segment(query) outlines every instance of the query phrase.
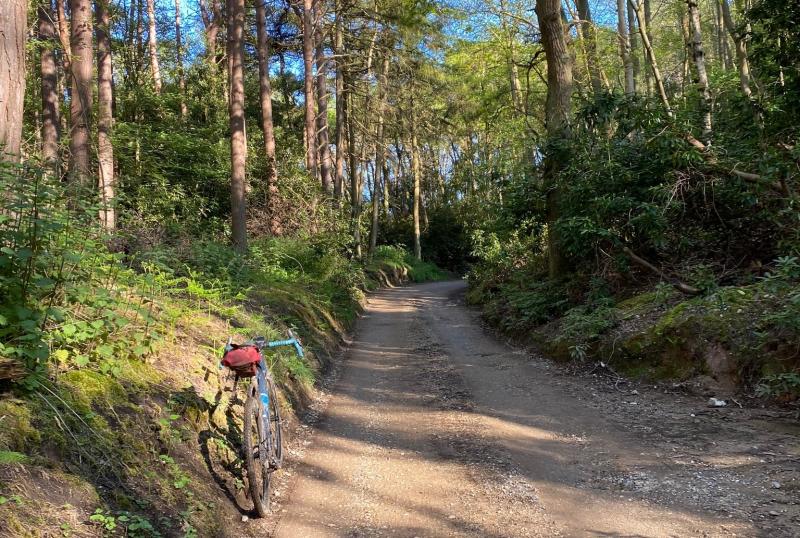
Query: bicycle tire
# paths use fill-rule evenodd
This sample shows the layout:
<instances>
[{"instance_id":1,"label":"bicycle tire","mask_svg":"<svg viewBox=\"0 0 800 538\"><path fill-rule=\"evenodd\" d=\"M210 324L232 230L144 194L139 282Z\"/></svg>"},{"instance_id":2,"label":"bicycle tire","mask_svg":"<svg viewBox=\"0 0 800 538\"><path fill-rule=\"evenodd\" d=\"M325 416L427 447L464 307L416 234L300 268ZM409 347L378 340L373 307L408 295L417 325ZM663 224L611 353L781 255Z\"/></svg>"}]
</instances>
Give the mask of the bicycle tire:
<instances>
[{"instance_id":1,"label":"bicycle tire","mask_svg":"<svg viewBox=\"0 0 800 538\"><path fill-rule=\"evenodd\" d=\"M267 382L270 405L269 413L270 429L270 439L271 443L270 450L271 459L270 464L270 471L273 471L281 467L283 462L282 424L281 420L279 403L277 397L277 390L273 380L268 376Z\"/></svg>"},{"instance_id":2,"label":"bicycle tire","mask_svg":"<svg viewBox=\"0 0 800 538\"><path fill-rule=\"evenodd\" d=\"M261 517L266 517L269 513L269 500L271 472L269 472L269 454L259 448L272 444L269 440L269 432L264 430L261 418L262 406L255 382L248 391L244 412L243 437L242 448L248 482L248 489L254 505L255 512Z\"/></svg>"}]
</instances>

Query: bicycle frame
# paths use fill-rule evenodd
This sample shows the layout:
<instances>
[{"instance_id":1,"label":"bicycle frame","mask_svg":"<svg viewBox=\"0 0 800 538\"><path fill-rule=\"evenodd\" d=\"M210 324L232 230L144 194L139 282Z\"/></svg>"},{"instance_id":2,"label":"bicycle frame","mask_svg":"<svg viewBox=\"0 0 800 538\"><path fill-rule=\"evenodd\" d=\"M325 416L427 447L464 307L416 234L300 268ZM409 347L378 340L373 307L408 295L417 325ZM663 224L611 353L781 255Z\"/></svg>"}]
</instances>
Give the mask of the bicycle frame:
<instances>
[{"instance_id":1,"label":"bicycle frame","mask_svg":"<svg viewBox=\"0 0 800 538\"><path fill-rule=\"evenodd\" d=\"M266 432L268 436L272 433L269 424L269 411L270 399L267 380L270 374L268 369L263 351L266 348L288 347L293 346L299 359L304 357L304 352L301 341L289 330L290 339L271 341L267 341L262 337L257 337L242 344L242 346L252 345L258 349L260 357L256 373L256 381L259 399L262 405L262 412L261 416L262 422L262 430ZM230 338L225 348L225 353L233 348ZM268 437L266 441L271 441Z\"/></svg>"}]
</instances>

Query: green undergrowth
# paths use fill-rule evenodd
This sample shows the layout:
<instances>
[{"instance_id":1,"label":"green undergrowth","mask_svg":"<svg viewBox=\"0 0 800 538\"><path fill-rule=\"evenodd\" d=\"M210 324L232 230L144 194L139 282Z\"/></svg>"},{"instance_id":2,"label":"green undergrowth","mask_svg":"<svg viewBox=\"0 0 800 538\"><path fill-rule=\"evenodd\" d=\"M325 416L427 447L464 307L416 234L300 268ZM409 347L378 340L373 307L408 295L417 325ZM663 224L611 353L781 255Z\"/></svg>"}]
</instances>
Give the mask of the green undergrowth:
<instances>
[{"instance_id":1,"label":"green undergrowth","mask_svg":"<svg viewBox=\"0 0 800 538\"><path fill-rule=\"evenodd\" d=\"M445 274L428 264L413 261L399 248L380 248L368 265L346 258L346 240L325 232L311 237L255 239L246 254L238 254L221 241L180 238L145 250L127 251L95 226L96 206L68 203L65 188L34 171L26 171L27 183L0 174L8 205L0 215L0 485L0 526L20 536L87 534L115 536L217 536L224 521L241 517L223 491L243 497L243 477L238 455L240 410L218 365L221 350L229 335L239 342L256 335L283 339L289 327L302 337L308 353L302 360L286 349L267 355L288 417L308 403L311 389L359 310L365 291L384 283L374 273L403 268L391 281L438 279Z\"/></svg>"},{"instance_id":2,"label":"green undergrowth","mask_svg":"<svg viewBox=\"0 0 800 538\"><path fill-rule=\"evenodd\" d=\"M785 257L775 261L764 274L734 285L712 285L700 296L693 297L681 294L666 283L655 283L650 287L611 286L611 282L602 278L576 277L568 281L552 281L533 270L504 274L497 265L493 271L484 265L470 275L469 302L481 305L485 318L501 330L533 344L555 359L567 361L601 360L627 375L649 379L687 380L701 376L712 378L716 386L729 391L737 390L780 401L792 401L800 397L800 357L797 352L800 339L800 265L797 258Z\"/></svg>"},{"instance_id":3,"label":"green undergrowth","mask_svg":"<svg viewBox=\"0 0 800 538\"><path fill-rule=\"evenodd\" d=\"M382 245L377 247L373 257L368 263L366 267L368 273L388 272L394 275L396 279L402 280L406 279L417 283L444 280L452 276L434 264L424 260L418 260L403 248L399 246Z\"/></svg>"}]
</instances>

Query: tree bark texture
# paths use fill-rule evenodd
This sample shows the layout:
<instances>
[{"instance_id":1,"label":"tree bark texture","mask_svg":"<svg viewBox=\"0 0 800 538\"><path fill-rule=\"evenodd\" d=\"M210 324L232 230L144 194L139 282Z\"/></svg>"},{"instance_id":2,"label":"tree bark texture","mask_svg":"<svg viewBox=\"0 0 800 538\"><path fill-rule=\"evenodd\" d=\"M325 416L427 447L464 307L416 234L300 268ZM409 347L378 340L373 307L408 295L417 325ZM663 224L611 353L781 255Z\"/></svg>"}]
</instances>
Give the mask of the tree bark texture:
<instances>
[{"instance_id":1,"label":"tree bark texture","mask_svg":"<svg viewBox=\"0 0 800 538\"><path fill-rule=\"evenodd\" d=\"M71 20L71 44L72 56L71 60L72 84L70 115L70 131L71 171L74 181L88 185L91 171L90 146L90 130L93 101L92 81L93 69L92 18L90 0L70 0Z\"/></svg>"},{"instance_id":2,"label":"tree bark texture","mask_svg":"<svg viewBox=\"0 0 800 538\"><path fill-rule=\"evenodd\" d=\"M229 123L231 135L231 203L232 225L232 241L235 249L241 253L247 250L246 216L246 169L247 147L245 135L245 105L244 82L244 44L245 0L227 0L228 30L227 52L230 77L229 88Z\"/></svg>"},{"instance_id":3,"label":"tree bark texture","mask_svg":"<svg viewBox=\"0 0 800 538\"><path fill-rule=\"evenodd\" d=\"M701 123L702 132L701 137L706 145L710 144L712 133L712 101L705 59L705 54L702 39L702 31L700 13L697 0L687 0L687 4L691 31L692 56L696 68L698 89L701 95L700 107L702 116Z\"/></svg>"},{"instance_id":4,"label":"tree bark texture","mask_svg":"<svg viewBox=\"0 0 800 538\"><path fill-rule=\"evenodd\" d=\"M640 60L638 55L639 47L637 32L637 27L635 17L633 10L626 6L628 35L630 44L630 57L633 71L634 91L639 91L641 65Z\"/></svg>"},{"instance_id":5,"label":"tree bark texture","mask_svg":"<svg viewBox=\"0 0 800 538\"><path fill-rule=\"evenodd\" d=\"M57 40L52 9L49 1L39 5L38 12L38 34L41 45L40 70L41 76L41 92L42 114L41 137L42 160L47 168L51 170L56 176L60 176L60 159L59 155L60 123L58 85L58 72L55 54L55 48Z\"/></svg>"},{"instance_id":6,"label":"tree bark texture","mask_svg":"<svg viewBox=\"0 0 800 538\"><path fill-rule=\"evenodd\" d=\"M386 98L388 73L390 60L388 51L383 58L378 80L378 124L376 130L375 172L373 178L372 218L369 249L370 257L374 252L376 247L379 228L380 203L381 191L385 196L387 192L385 185L387 180L385 167L386 151L384 144L384 118L386 110Z\"/></svg>"},{"instance_id":7,"label":"tree bark texture","mask_svg":"<svg viewBox=\"0 0 800 538\"><path fill-rule=\"evenodd\" d=\"M317 79L316 83L318 108L316 125L318 140L318 152L321 181L324 192L331 196L334 191L334 182L332 172L332 163L330 147L328 121L327 61L324 50L324 34L322 30L323 6L321 1L317 7L318 13L315 37L315 56L317 72Z\"/></svg>"},{"instance_id":8,"label":"tree bark texture","mask_svg":"<svg viewBox=\"0 0 800 538\"><path fill-rule=\"evenodd\" d=\"M255 0L256 8L260 95L261 121L267 165L266 174L267 200L267 209L269 216L269 228L272 235L279 235L283 233L281 221L277 211L277 205L279 194L272 103L272 91L269 73L269 65L271 56L266 25L266 11L265 0Z\"/></svg>"},{"instance_id":9,"label":"tree bark texture","mask_svg":"<svg viewBox=\"0 0 800 538\"><path fill-rule=\"evenodd\" d=\"M182 26L181 19L181 5L180 0L175 0L175 28L176 50L176 59L178 82L180 97L180 109L181 117L185 119L188 114L188 110L186 102L186 84L183 60Z\"/></svg>"},{"instance_id":10,"label":"tree bark texture","mask_svg":"<svg viewBox=\"0 0 800 538\"><path fill-rule=\"evenodd\" d=\"M572 60L568 50L567 33L562 20L560 0L537 0L535 10L540 23L542 43L547 61L547 94L545 108L546 125L548 137L553 141L570 137L571 101L573 81L572 70ZM544 182L548 189L547 204L548 236L548 260L550 277L554 278L561 275L565 267L565 260L560 248L558 235L553 225L559 216L557 177L558 172L564 164L561 160L567 156L550 152L545 158Z\"/></svg>"},{"instance_id":11,"label":"tree bark texture","mask_svg":"<svg viewBox=\"0 0 800 538\"><path fill-rule=\"evenodd\" d=\"M154 89L157 94L161 94L162 88L162 79L158 57L157 33L155 11L155 0L147 0L148 28L148 43L150 59L151 73L153 79Z\"/></svg>"},{"instance_id":12,"label":"tree bark texture","mask_svg":"<svg viewBox=\"0 0 800 538\"><path fill-rule=\"evenodd\" d=\"M334 48L336 67L335 87L336 95L336 110L335 143L336 149L335 164L334 197L339 201L343 194L344 170L346 135L346 100L344 82L344 63L343 56L344 52L343 37L343 14L340 0L336 5L336 10L334 32Z\"/></svg>"},{"instance_id":13,"label":"tree bark texture","mask_svg":"<svg viewBox=\"0 0 800 538\"><path fill-rule=\"evenodd\" d=\"M309 174L313 177L318 177L317 158L316 113L314 85L314 47L313 0L303 0L302 18L303 36L304 87L305 105L305 134L306 156L306 167Z\"/></svg>"},{"instance_id":14,"label":"tree bark texture","mask_svg":"<svg viewBox=\"0 0 800 538\"><path fill-rule=\"evenodd\" d=\"M113 118L113 69L110 32L110 17L108 0L95 0L95 10L97 19L96 28L97 47L98 97L97 139L98 143L98 183L101 203L100 212L100 223L108 230L113 230L116 226L116 217L114 205L115 191L114 156L112 140Z\"/></svg>"},{"instance_id":15,"label":"tree bark texture","mask_svg":"<svg viewBox=\"0 0 800 538\"><path fill-rule=\"evenodd\" d=\"M0 158L15 162L19 160L21 148L26 71L25 45L27 30L27 0L3 0L0 4Z\"/></svg>"},{"instance_id":16,"label":"tree bark texture","mask_svg":"<svg viewBox=\"0 0 800 538\"><path fill-rule=\"evenodd\" d=\"M346 95L348 100L347 109L348 109L347 120L348 141L347 146L349 161L350 190L351 206L351 220L353 228L353 234L354 256L359 260L362 254L361 247L360 217L361 209L361 197L362 199L359 165L355 149L355 133L354 118L355 114L351 114L353 101L353 94L348 90ZM348 72L344 82L346 87L353 87Z\"/></svg>"},{"instance_id":17,"label":"tree bark texture","mask_svg":"<svg viewBox=\"0 0 800 538\"><path fill-rule=\"evenodd\" d=\"M620 53L622 60L624 72L624 90L627 95L633 95L635 92L635 82L633 65L631 55L631 47L626 18L626 9L625 0L617 0L617 25Z\"/></svg>"}]
</instances>

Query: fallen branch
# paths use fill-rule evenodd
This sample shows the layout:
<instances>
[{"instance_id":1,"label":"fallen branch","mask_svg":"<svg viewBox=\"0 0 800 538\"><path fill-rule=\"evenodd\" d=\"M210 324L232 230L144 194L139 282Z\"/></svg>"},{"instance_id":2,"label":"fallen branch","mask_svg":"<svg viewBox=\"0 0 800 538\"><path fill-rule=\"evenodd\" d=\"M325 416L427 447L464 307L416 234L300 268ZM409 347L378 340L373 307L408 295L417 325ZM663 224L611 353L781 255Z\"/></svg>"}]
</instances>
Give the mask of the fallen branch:
<instances>
[{"instance_id":1,"label":"fallen branch","mask_svg":"<svg viewBox=\"0 0 800 538\"><path fill-rule=\"evenodd\" d=\"M623 247L623 252L630 257L633 262L657 274L663 279L667 281L680 292L689 295L698 295L702 293L701 290L690 285L673 276L670 276L660 269L646 260L637 255L629 247Z\"/></svg>"},{"instance_id":2,"label":"fallen branch","mask_svg":"<svg viewBox=\"0 0 800 538\"><path fill-rule=\"evenodd\" d=\"M718 164L714 156L709 153L706 145L690 134L686 134L685 138L692 146L700 150L708 164L714 167L715 170L724 173L730 173L747 182L757 184L789 198L791 194L786 183L782 181L777 184L764 178L764 177L758 174L746 172L734 169L728 170Z\"/></svg>"}]
</instances>

